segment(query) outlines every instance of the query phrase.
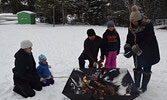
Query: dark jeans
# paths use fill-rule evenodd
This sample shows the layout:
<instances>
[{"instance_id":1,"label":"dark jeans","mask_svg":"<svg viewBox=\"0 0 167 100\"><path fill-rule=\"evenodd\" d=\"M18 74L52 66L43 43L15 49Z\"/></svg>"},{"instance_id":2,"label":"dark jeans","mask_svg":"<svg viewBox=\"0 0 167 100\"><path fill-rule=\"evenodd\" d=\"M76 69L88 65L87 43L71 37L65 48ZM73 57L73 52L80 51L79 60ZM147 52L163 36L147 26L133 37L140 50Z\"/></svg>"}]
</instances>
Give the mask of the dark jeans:
<instances>
[{"instance_id":1,"label":"dark jeans","mask_svg":"<svg viewBox=\"0 0 167 100\"><path fill-rule=\"evenodd\" d=\"M135 69L138 71L142 71L148 73L152 72L151 71L151 67L153 66L149 65L151 66L139 67L139 66Z\"/></svg>"},{"instance_id":2,"label":"dark jeans","mask_svg":"<svg viewBox=\"0 0 167 100\"><path fill-rule=\"evenodd\" d=\"M93 68L93 63L95 62L90 61L92 60L88 58L87 54L83 53L79 56L78 61L79 59L79 67L82 68L80 69L85 68L85 60L88 60L89 62L89 68ZM95 59L97 63L97 58L95 58Z\"/></svg>"},{"instance_id":3,"label":"dark jeans","mask_svg":"<svg viewBox=\"0 0 167 100\"><path fill-rule=\"evenodd\" d=\"M150 80L151 74L151 65L149 66L143 67L139 67L139 66L136 68L134 68L134 76L135 84L137 88L140 88L140 82L142 78L142 84L141 88L142 92L145 92L147 90L147 86ZM144 78L141 77L142 75L143 77Z\"/></svg>"}]
</instances>

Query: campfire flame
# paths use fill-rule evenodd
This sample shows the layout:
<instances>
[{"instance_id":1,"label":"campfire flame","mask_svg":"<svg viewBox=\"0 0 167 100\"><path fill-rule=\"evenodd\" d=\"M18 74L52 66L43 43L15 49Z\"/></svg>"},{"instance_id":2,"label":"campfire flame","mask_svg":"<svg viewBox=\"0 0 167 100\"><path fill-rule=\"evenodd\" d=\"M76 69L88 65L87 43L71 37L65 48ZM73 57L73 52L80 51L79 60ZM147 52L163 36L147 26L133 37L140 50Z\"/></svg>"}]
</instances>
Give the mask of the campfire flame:
<instances>
[{"instance_id":1,"label":"campfire flame","mask_svg":"<svg viewBox=\"0 0 167 100\"><path fill-rule=\"evenodd\" d=\"M114 95L115 93L115 92L114 88L107 84L105 84L101 82L99 81L101 80L97 80L99 79L93 76L89 76L89 78L92 80L87 80L87 76L84 76L83 79L83 93L86 94L93 94L108 95Z\"/></svg>"}]
</instances>

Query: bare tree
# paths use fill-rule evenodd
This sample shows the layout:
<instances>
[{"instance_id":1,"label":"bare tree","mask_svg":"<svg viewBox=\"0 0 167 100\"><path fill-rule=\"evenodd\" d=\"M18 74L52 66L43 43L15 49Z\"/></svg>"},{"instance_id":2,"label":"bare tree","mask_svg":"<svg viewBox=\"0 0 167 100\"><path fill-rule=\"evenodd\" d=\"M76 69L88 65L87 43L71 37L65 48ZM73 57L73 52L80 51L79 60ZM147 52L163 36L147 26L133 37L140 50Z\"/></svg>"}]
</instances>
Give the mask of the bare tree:
<instances>
[{"instance_id":1,"label":"bare tree","mask_svg":"<svg viewBox=\"0 0 167 100\"><path fill-rule=\"evenodd\" d=\"M128 8L129 14L131 11L131 7L133 3L133 0L121 0L125 3L123 4ZM136 4L136 0L134 0L135 2Z\"/></svg>"},{"instance_id":2,"label":"bare tree","mask_svg":"<svg viewBox=\"0 0 167 100\"><path fill-rule=\"evenodd\" d=\"M62 23L65 24L66 22L66 20L65 9L64 5L65 7L65 1L63 0L61 2L62 8L61 6L62 10Z\"/></svg>"},{"instance_id":3,"label":"bare tree","mask_svg":"<svg viewBox=\"0 0 167 100\"><path fill-rule=\"evenodd\" d=\"M134 5L140 6L139 7L139 11L140 9L141 13L154 21L156 19L159 9L159 2L161 1L157 0L122 0L127 8L128 8L129 12L130 15L131 11L131 7Z\"/></svg>"}]
</instances>

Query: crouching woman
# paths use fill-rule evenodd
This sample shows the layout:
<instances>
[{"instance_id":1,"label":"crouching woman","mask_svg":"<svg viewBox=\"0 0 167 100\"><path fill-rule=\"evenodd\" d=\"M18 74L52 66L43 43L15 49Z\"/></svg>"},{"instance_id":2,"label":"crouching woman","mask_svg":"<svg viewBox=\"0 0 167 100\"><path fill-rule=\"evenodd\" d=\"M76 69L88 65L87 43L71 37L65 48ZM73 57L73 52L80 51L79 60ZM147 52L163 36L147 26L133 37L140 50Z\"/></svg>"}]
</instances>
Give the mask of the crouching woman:
<instances>
[{"instance_id":1,"label":"crouching woman","mask_svg":"<svg viewBox=\"0 0 167 100\"><path fill-rule=\"evenodd\" d=\"M35 96L35 91L33 90L41 91L42 89L42 87L40 83L40 79L37 72L36 68L36 64L32 53L31 50L32 52L32 45L31 41L27 40L25 40L21 42L21 49L18 50L14 57L15 57L15 67L13 69L13 73L14 87L13 91L21 95L26 98L28 97L32 97Z\"/></svg>"}]
</instances>

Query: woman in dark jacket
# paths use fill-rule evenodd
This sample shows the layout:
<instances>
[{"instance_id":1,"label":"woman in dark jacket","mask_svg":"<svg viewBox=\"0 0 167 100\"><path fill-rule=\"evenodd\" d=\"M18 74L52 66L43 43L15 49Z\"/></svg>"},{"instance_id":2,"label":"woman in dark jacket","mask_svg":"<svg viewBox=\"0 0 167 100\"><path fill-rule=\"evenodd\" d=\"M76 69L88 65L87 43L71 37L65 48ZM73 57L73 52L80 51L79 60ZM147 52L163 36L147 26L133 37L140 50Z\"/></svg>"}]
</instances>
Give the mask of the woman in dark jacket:
<instances>
[{"instance_id":1,"label":"woman in dark jacket","mask_svg":"<svg viewBox=\"0 0 167 100\"><path fill-rule=\"evenodd\" d=\"M153 26L153 25L150 21L150 20L143 16L143 18L141 15L136 5L135 4L132 8L132 12L130 16L130 20L131 22L128 32L127 39L126 43L124 47L125 51L124 55L129 58L132 54L134 58L135 67L134 70L134 77L135 83L138 88L141 91L139 92L144 92L147 90L147 86L151 76L151 66L159 62L160 58L159 51L159 49ZM143 73L142 84L140 89L140 84L141 76Z\"/></svg>"},{"instance_id":2,"label":"woman in dark jacket","mask_svg":"<svg viewBox=\"0 0 167 100\"><path fill-rule=\"evenodd\" d=\"M32 89L38 90L38 91L42 90L42 86L41 86L39 77L37 73L35 60L34 60L32 52L31 53L32 48L32 44L29 40L25 40L21 42L21 49L16 53L14 57L15 57L15 67L13 69L13 73L14 73L13 77L14 83L14 87L13 91L14 91L19 94L26 98L29 97L33 97L35 95L35 91Z\"/></svg>"}]
</instances>

